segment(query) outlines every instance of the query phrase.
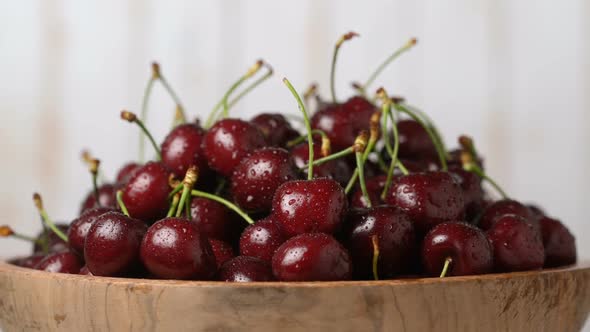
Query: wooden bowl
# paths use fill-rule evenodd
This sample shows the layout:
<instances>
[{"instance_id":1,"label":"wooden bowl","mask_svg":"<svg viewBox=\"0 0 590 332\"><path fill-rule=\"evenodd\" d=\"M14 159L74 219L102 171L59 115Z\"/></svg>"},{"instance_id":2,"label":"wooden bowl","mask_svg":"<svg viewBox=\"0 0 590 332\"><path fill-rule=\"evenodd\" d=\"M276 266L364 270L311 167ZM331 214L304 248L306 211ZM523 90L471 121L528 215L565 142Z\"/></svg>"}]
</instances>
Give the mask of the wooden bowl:
<instances>
[{"instance_id":1,"label":"wooden bowl","mask_svg":"<svg viewBox=\"0 0 590 332\"><path fill-rule=\"evenodd\" d=\"M590 308L590 264L580 264L572 267L529 272L461 277L379 281L313 282L292 283L274 282L241 284L216 282L179 281L109 278L47 273L18 267L0 261L0 321L4 331L255 331L505 331L577 331L582 328Z\"/></svg>"}]
</instances>

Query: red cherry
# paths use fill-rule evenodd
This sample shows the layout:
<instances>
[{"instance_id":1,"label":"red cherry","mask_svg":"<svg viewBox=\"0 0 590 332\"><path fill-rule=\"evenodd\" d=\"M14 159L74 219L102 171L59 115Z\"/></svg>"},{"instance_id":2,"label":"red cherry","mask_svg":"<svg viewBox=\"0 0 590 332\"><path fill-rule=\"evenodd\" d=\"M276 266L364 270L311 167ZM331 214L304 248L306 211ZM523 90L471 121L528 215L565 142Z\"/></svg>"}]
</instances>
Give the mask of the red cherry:
<instances>
[{"instance_id":1,"label":"red cherry","mask_svg":"<svg viewBox=\"0 0 590 332\"><path fill-rule=\"evenodd\" d=\"M98 189L100 206L96 201L94 191L89 192L84 200L80 210L80 215L87 210L98 207L117 208L116 195L117 187L112 184L102 184Z\"/></svg>"},{"instance_id":2,"label":"red cherry","mask_svg":"<svg viewBox=\"0 0 590 332\"><path fill-rule=\"evenodd\" d=\"M190 166L195 165L199 170L200 175L205 175L208 169L207 160L202 149L202 143L205 132L201 127L193 123L187 123L175 127L166 137L161 146L162 162L179 177L183 177Z\"/></svg>"},{"instance_id":3,"label":"red cherry","mask_svg":"<svg viewBox=\"0 0 590 332\"><path fill-rule=\"evenodd\" d=\"M232 212L222 204L206 198L194 197L191 202L191 222L198 226L199 229L206 237L227 241L231 240L235 231L236 223L241 221L237 220Z\"/></svg>"},{"instance_id":4,"label":"red cherry","mask_svg":"<svg viewBox=\"0 0 590 332\"><path fill-rule=\"evenodd\" d=\"M466 223L460 222L445 222L434 227L426 236L423 241L422 252L422 259L424 267L427 273L434 276L438 276L443 269L445 262L448 258L452 259L449 269L446 275L451 276L482 274L491 272L493 265L493 259L492 248L484 233L476 227Z\"/></svg>"},{"instance_id":5,"label":"red cherry","mask_svg":"<svg viewBox=\"0 0 590 332\"><path fill-rule=\"evenodd\" d=\"M226 262L230 260L235 257L235 254L232 246L228 243L217 239L209 238L209 242L211 246L215 259L217 267L219 268Z\"/></svg>"},{"instance_id":6,"label":"red cherry","mask_svg":"<svg viewBox=\"0 0 590 332\"><path fill-rule=\"evenodd\" d=\"M82 266L82 265L78 256L71 252L54 253L47 256L36 265L35 269L47 272L59 273L78 274Z\"/></svg>"},{"instance_id":7,"label":"red cherry","mask_svg":"<svg viewBox=\"0 0 590 332\"><path fill-rule=\"evenodd\" d=\"M246 256L256 257L270 263L276 250L286 239L277 223L273 221L272 216L258 221L254 224L250 225L245 229L240 238L240 254Z\"/></svg>"},{"instance_id":8,"label":"red cherry","mask_svg":"<svg viewBox=\"0 0 590 332\"><path fill-rule=\"evenodd\" d=\"M286 150L279 148L264 148L253 151L249 156L245 157L235 169L231 178L231 194L236 204L243 209L250 211L269 211L271 207L273 196L277 188L286 181L292 180L297 178L294 168L289 158L289 154Z\"/></svg>"},{"instance_id":9,"label":"red cherry","mask_svg":"<svg viewBox=\"0 0 590 332\"><path fill-rule=\"evenodd\" d=\"M68 240L68 244L71 250L82 257L84 256L84 245L89 229L99 216L105 213L110 212L115 210L105 207L98 207L91 209L87 210L83 213L77 218L72 221L67 231Z\"/></svg>"},{"instance_id":10,"label":"red cherry","mask_svg":"<svg viewBox=\"0 0 590 332\"><path fill-rule=\"evenodd\" d=\"M399 138L399 149L398 156L401 158L414 159L412 160L427 158L438 158L438 156L436 148L427 132L421 124L413 120L402 120L397 122L397 126Z\"/></svg>"},{"instance_id":11,"label":"red cherry","mask_svg":"<svg viewBox=\"0 0 590 332\"><path fill-rule=\"evenodd\" d=\"M117 174L116 179L116 183L121 185L125 185L129 180L142 165L139 164L134 162L129 162L122 167Z\"/></svg>"},{"instance_id":12,"label":"red cherry","mask_svg":"<svg viewBox=\"0 0 590 332\"><path fill-rule=\"evenodd\" d=\"M265 145L265 141L263 135L253 124L237 119L224 119L219 121L205 134L202 148L209 164L210 168L218 172L227 177L230 177L234 169L244 157L252 151Z\"/></svg>"},{"instance_id":13,"label":"red cherry","mask_svg":"<svg viewBox=\"0 0 590 332\"><path fill-rule=\"evenodd\" d=\"M317 178L322 177L332 178L342 185L345 185L349 180L353 173L351 166L343 159L335 159L313 167L313 176ZM309 157L308 153L309 149L307 143L302 143L291 149L291 159L296 167L303 170L305 175L307 173L307 169L303 167L308 163ZM317 156L321 156L321 147L319 143L314 143L314 154Z\"/></svg>"},{"instance_id":14,"label":"red cherry","mask_svg":"<svg viewBox=\"0 0 590 332\"><path fill-rule=\"evenodd\" d=\"M128 210L131 217L139 219L147 222L151 222L165 215L169 207L168 196L170 189L168 180L170 172L161 162L149 162L138 169L123 189L122 199Z\"/></svg>"},{"instance_id":15,"label":"red cherry","mask_svg":"<svg viewBox=\"0 0 590 332\"><path fill-rule=\"evenodd\" d=\"M219 275L219 280L229 282L244 282L267 281L273 281L274 279L270 265L266 262L254 257L242 256L238 256L228 261L220 268Z\"/></svg>"},{"instance_id":16,"label":"red cherry","mask_svg":"<svg viewBox=\"0 0 590 332\"><path fill-rule=\"evenodd\" d=\"M47 247L49 253L54 253L63 252L68 250L68 244L59 237L59 236L49 229L41 231L37 236L33 249L33 253L42 252L44 248L41 242L47 241ZM68 232L69 225L62 223L56 223L57 228L64 233Z\"/></svg>"},{"instance_id":17,"label":"red cherry","mask_svg":"<svg viewBox=\"0 0 590 332\"><path fill-rule=\"evenodd\" d=\"M273 217L281 228L285 235L290 237L298 234L315 232L332 233L338 229L346 212L347 202L343 188L334 180L321 178L310 180L298 180L286 182L278 188L273 199L273 207L272 211Z\"/></svg>"},{"instance_id":18,"label":"red cherry","mask_svg":"<svg viewBox=\"0 0 590 332\"><path fill-rule=\"evenodd\" d=\"M299 235L288 240L279 247L275 253L272 260L272 267L274 275L278 280L285 281L316 281L347 280L351 279L352 270L352 266L349 254L343 246L331 236L323 233L309 233Z\"/></svg>"},{"instance_id":19,"label":"red cherry","mask_svg":"<svg viewBox=\"0 0 590 332\"><path fill-rule=\"evenodd\" d=\"M378 205L379 202L381 202L381 194L384 188L387 177L386 175L378 175L371 178L366 179L366 186L369 198L373 205ZM358 187L352 195L350 201L350 206L354 208L369 208L368 203L365 199L360 188L357 184L357 188Z\"/></svg>"},{"instance_id":20,"label":"red cherry","mask_svg":"<svg viewBox=\"0 0 590 332\"><path fill-rule=\"evenodd\" d=\"M577 257L575 238L570 232L566 226L558 220L547 217L543 217L539 219L545 251L545 267L555 267L573 264L576 263Z\"/></svg>"},{"instance_id":21,"label":"red cherry","mask_svg":"<svg viewBox=\"0 0 590 332\"><path fill-rule=\"evenodd\" d=\"M504 199L495 202L485 208L479 220L478 226L484 230L487 230L491 228L499 217L508 214L512 214L520 216L527 220L531 221L535 220L533 215L530 209L524 205L516 201L508 199Z\"/></svg>"},{"instance_id":22,"label":"red cherry","mask_svg":"<svg viewBox=\"0 0 590 332\"><path fill-rule=\"evenodd\" d=\"M460 169L453 168L450 171L461 188L463 193L463 198L465 205L465 219L471 222L482 213L483 209L484 192L481 183L481 179L477 174Z\"/></svg>"},{"instance_id":23,"label":"red cherry","mask_svg":"<svg viewBox=\"0 0 590 332\"><path fill-rule=\"evenodd\" d=\"M286 143L291 140L296 138L300 135L296 130L292 128L290 124L283 115L276 113L261 113L249 121L253 124L261 131L269 145L273 147L285 147Z\"/></svg>"},{"instance_id":24,"label":"red cherry","mask_svg":"<svg viewBox=\"0 0 590 332\"><path fill-rule=\"evenodd\" d=\"M189 279L208 280L212 278L216 269L215 257L207 238L201 233L196 225L185 219L177 218L165 218L153 224L148 230L141 244L140 255L145 267L156 277L166 279Z\"/></svg>"},{"instance_id":25,"label":"red cherry","mask_svg":"<svg viewBox=\"0 0 590 332\"><path fill-rule=\"evenodd\" d=\"M36 265L46 257L46 255L42 253L36 253L32 255L20 258L13 259L9 261L9 263L15 265L26 268L31 268L31 269L35 268Z\"/></svg>"}]
</instances>

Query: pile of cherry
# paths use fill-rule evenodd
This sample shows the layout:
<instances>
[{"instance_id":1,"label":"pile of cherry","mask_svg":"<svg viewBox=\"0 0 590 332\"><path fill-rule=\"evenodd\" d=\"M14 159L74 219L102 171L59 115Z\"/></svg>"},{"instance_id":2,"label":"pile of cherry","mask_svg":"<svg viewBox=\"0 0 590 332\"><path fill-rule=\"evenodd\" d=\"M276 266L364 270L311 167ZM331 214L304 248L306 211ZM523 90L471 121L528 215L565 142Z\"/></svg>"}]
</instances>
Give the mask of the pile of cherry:
<instances>
[{"instance_id":1,"label":"pile of cherry","mask_svg":"<svg viewBox=\"0 0 590 332\"><path fill-rule=\"evenodd\" d=\"M530 270L574 264L576 260L575 238L560 221L546 215L540 208L511 199L484 171L484 162L470 137L460 136L458 149L448 151L438 130L426 114L380 88L375 96L369 96L368 88L385 66L416 44L412 40L392 54L364 84L353 84L359 94L339 103L334 92L334 70L339 47L356 34L348 32L336 42L331 75L331 102L320 99L312 85L302 99L287 79L282 80L298 102L305 130L299 133L282 113L261 113L248 121L229 116L229 111L240 98L272 75L272 69L260 60L234 83L204 123L187 121L181 103L155 63L140 115L125 111L120 114L124 120L137 124L142 130L141 155L145 138L152 143L155 153L154 161L128 163L121 168L114 182L100 184L99 160L85 156L95 186L83 202L79 216L68 224L55 224L46 212L40 196L35 193L34 200L45 229L36 237L28 237L6 226L0 227L0 234L34 242L33 255L11 261L17 265L46 271L99 276L236 281L303 281L387 279L426 276L453 276ZM149 94L155 82L161 82L178 106L172 129L160 145L156 144L143 122ZM268 73L244 88L244 84L265 67ZM492 200L483 183L499 193L500 200ZM306 108L310 102L317 106L310 119Z\"/></svg>"}]
</instances>

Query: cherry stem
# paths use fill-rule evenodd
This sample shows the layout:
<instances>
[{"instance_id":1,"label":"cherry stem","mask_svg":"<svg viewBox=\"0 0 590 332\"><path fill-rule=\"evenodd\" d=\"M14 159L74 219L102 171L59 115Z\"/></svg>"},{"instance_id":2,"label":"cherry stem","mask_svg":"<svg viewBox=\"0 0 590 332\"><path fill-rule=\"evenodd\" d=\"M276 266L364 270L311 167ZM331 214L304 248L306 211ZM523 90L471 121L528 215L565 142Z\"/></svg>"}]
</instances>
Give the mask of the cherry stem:
<instances>
[{"instance_id":1,"label":"cherry stem","mask_svg":"<svg viewBox=\"0 0 590 332\"><path fill-rule=\"evenodd\" d=\"M152 93L154 84L157 79L157 71L159 71L159 67L156 63L152 63L152 75L149 80L145 88L143 97L142 99L141 112L140 114L142 121L147 121L148 109L148 105L151 94ZM145 158L145 138L140 131L139 138L139 159L140 163L143 163Z\"/></svg>"},{"instance_id":2,"label":"cherry stem","mask_svg":"<svg viewBox=\"0 0 590 332\"><path fill-rule=\"evenodd\" d=\"M367 147L363 153L362 160L364 165L367 160L370 154L373 150L379 137L379 123L381 116L381 112L375 112L372 116L370 120L370 132L369 141ZM359 172L356 167L345 189L345 193L349 193L355 184L359 176Z\"/></svg>"},{"instance_id":3,"label":"cherry stem","mask_svg":"<svg viewBox=\"0 0 590 332\"><path fill-rule=\"evenodd\" d=\"M173 216L175 211L177 210L180 199L180 195L178 192L173 195L171 205L167 213L166 217L171 217ZM182 184L181 187L182 189Z\"/></svg>"},{"instance_id":4,"label":"cherry stem","mask_svg":"<svg viewBox=\"0 0 590 332\"><path fill-rule=\"evenodd\" d=\"M65 242L67 243L68 239L66 235L58 228L57 227L54 222L50 219L43 206L43 202L41 197L38 193L34 193L33 197L34 203L46 226L50 229L61 239Z\"/></svg>"},{"instance_id":5,"label":"cherry stem","mask_svg":"<svg viewBox=\"0 0 590 332\"><path fill-rule=\"evenodd\" d=\"M101 205L100 201L99 190L97 182L98 173L100 162L100 160L91 158L89 161L89 170L92 176L92 181L94 194L96 205L100 207Z\"/></svg>"},{"instance_id":6,"label":"cherry stem","mask_svg":"<svg viewBox=\"0 0 590 332\"><path fill-rule=\"evenodd\" d=\"M445 152L445 154L449 155L446 153L447 149L446 148L445 143L440 132L435 125L434 122L431 117L429 117L427 113L416 107L406 104L404 104L405 107L415 113L422 118L422 119L426 124L432 131L439 143L439 144Z\"/></svg>"},{"instance_id":7,"label":"cherry stem","mask_svg":"<svg viewBox=\"0 0 590 332\"><path fill-rule=\"evenodd\" d=\"M180 99L169 83L166 79L161 73L162 72L158 71L158 78L160 82L168 93L176 105L176 108L177 114L183 121L182 123L186 122L186 116L184 111L184 107Z\"/></svg>"},{"instance_id":8,"label":"cherry stem","mask_svg":"<svg viewBox=\"0 0 590 332\"><path fill-rule=\"evenodd\" d=\"M123 200L122 196L123 192L120 190L119 189L116 193L116 199L119 206L125 216L129 217L130 215Z\"/></svg>"},{"instance_id":9,"label":"cherry stem","mask_svg":"<svg viewBox=\"0 0 590 332\"><path fill-rule=\"evenodd\" d=\"M354 153L353 147L350 147L330 155L314 160L313 165L314 166L318 166L327 162L341 158L349 155ZM303 168L308 167L308 165L307 164L302 167Z\"/></svg>"},{"instance_id":10,"label":"cherry stem","mask_svg":"<svg viewBox=\"0 0 590 332\"><path fill-rule=\"evenodd\" d=\"M362 193L363 196L366 202L367 207L371 208L372 204L367 190L365 181L364 172L364 164L362 160L362 152L356 152L355 154L357 166L359 177L359 181Z\"/></svg>"},{"instance_id":11,"label":"cherry stem","mask_svg":"<svg viewBox=\"0 0 590 332\"><path fill-rule=\"evenodd\" d=\"M267 68L267 72L261 77L248 86L241 92L230 102L228 106L230 109L240 100L246 95L264 82L273 75L274 71L272 67L264 62L264 66Z\"/></svg>"},{"instance_id":12,"label":"cherry stem","mask_svg":"<svg viewBox=\"0 0 590 332\"><path fill-rule=\"evenodd\" d=\"M446 158L446 152L442 146L441 143L428 125L426 125L424 121L412 111L402 105L398 104L394 104L394 106L397 110L410 116L413 120L417 122L424 128L431 140L435 146L440 162L442 171L447 171L448 169Z\"/></svg>"},{"instance_id":13,"label":"cherry stem","mask_svg":"<svg viewBox=\"0 0 590 332\"><path fill-rule=\"evenodd\" d=\"M190 166L187 171L184 178L182 183L183 189L178 206L176 213L176 217L180 217L187 201L190 197L190 193L193 187L197 180L198 176L198 171L196 166Z\"/></svg>"},{"instance_id":14,"label":"cherry stem","mask_svg":"<svg viewBox=\"0 0 590 332\"><path fill-rule=\"evenodd\" d=\"M317 85L316 83L312 83L305 91L303 94L303 99L306 105L306 107L309 103L309 99L317 96Z\"/></svg>"},{"instance_id":15,"label":"cherry stem","mask_svg":"<svg viewBox=\"0 0 590 332\"><path fill-rule=\"evenodd\" d=\"M498 192L502 197L504 199L508 199L509 197L503 189L491 178L476 164L473 162L469 163L464 163L463 166L464 170L471 172L477 175L482 179L485 180L491 184Z\"/></svg>"},{"instance_id":16,"label":"cherry stem","mask_svg":"<svg viewBox=\"0 0 590 332\"><path fill-rule=\"evenodd\" d=\"M447 257L445 260L443 268L439 277L440 278L444 278L446 275L451 264L452 264L453 260L451 257Z\"/></svg>"},{"instance_id":17,"label":"cherry stem","mask_svg":"<svg viewBox=\"0 0 590 332\"><path fill-rule=\"evenodd\" d=\"M6 225L2 225L4 226L0 226L0 237L12 237L29 242L35 243L36 244L40 244L41 241L38 240L32 237L22 234L14 232L11 227L10 227Z\"/></svg>"},{"instance_id":18,"label":"cherry stem","mask_svg":"<svg viewBox=\"0 0 590 332\"><path fill-rule=\"evenodd\" d=\"M305 134L291 140L287 142L286 147L291 148L307 140L307 134ZM322 140L322 142L327 141L329 142L329 139L325 133L321 130L317 129L313 129L312 131L312 135L320 135Z\"/></svg>"},{"instance_id":19,"label":"cherry stem","mask_svg":"<svg viewBox=\"0 0 590 332\"><path fill-rule=\"evenodd\" d=\"M193 196L205 198L215 201L222 204L228 208L232 210L241 216L244 220L250 224L254 224L254 220L251 218L243 211L233 203L218 196L201 191L192 189L191 194Z\"/></svg>"},{"instance_id":20,"label":"cherry stem","mask_svg":"<svg viewBox=\"0 0 590 332\"><path fill-rule=\"evenodd\" d=\"M175 113L172 124L172 128L174 128L179 125L182 124L186 123L186 117L182 108L180 105L177 105L175 109Z\"/></svg>"},{"instance_id":21,"label":"cherry stem","mask_svg":"<svg viewBox=\"0 0 590 332\"><path fill-rule=\"evenodd\" d=\"M312 131L310 122L309 117L304 104L301 98L297 92L287 78L283 78L283 81L292 94L296 100L298 104L299 108L302 113L304 120L305 126L307 131L308 145L309 150L308 165L308 170L307 179L309 180L313 179L314 150L313 143Z\"/></svg>"},{"instance_id":22,"label":"cherry stem","mask_svg":"<svg viewBox=\"0 0 590 332\"><path fill-rule=\"evenodd\" d=\"M371 237L373 249L372 269L373 275L374 280L379 280L378 271L378 263L380 251L379 253L378 238L376 234Z\"/></svg>"},{"instance_id":23,"label":"cherry stem","mask_svg":"<svg viewBox=\"0 0 590 332\"><path fill-rule=\"evenodd\" d=\"M132 123L136 123L138 125L145 136L147 136L151 143L157 155L159 161L160 159L161 161L161 153L159 147L151 134L147 129L144 124L134 113L124 110L122 111L121 112L121 117L122 119Z\"/></svg>"},{"instance_id":24,"label":"cherry stem","mask_svg":"<svg viewBox=\"0 0 590 332\"><path fill-rule=\"evenodd\" d=\"M175 194L180 192L183 188L183 183L179 183L178 185L174 186L174 188L170 193L168 196L169 200L171 197L172 199Z\"/></svg>"},{"instance_id":25,"label":"cherry stem","mask_svg":"<svg viewBox=\"0 0 590 332\"><path fill-rule=\"evenodd\" d=\"M392 54L382 63L377 67L375 71L371 74L367 80L364 85L360 86L360 91L366 91L368 88L382 72L391 62L397 58L402 54L413 47L417 42L416 38L411 38L407 43L397 50Z\"/></svg>"},{"instance_id":26,"label":"cherry stem","mask_svg":"<svg viewBox=\"0 0 590 332\"><path fill-rule=\"evenodd\" d=\"M467 151L471 156L473 159L478 157L478 153L473 142L473 139L470 137L465 135L461 135L458 140L461 147L463 151Z\"/></svg>"},{"instance_id":27,"label":"cherry stem","mask_svg":"<svg viewBox=\"0 0 590 332\"><path fill-rule=\"evenodd\" d=\"M333 103L336 103L337 101L335 90L335 69L339 51L341 46L344 42L360 35L354 32L348 32L340 37L336 43L334 48L331 67L330 78L330 88L332 100Z\"/></svg>"}]
</instances>

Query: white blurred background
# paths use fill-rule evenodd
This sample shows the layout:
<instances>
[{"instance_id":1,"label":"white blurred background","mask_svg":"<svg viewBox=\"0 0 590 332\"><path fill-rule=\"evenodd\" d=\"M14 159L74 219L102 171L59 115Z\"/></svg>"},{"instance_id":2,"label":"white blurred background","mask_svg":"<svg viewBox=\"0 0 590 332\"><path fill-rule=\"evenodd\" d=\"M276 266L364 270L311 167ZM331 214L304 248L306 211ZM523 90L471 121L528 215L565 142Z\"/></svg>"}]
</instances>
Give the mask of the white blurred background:
<instances>
[{"instance_id":1,"label":"white blurred background","mask_svg":"<svg viewBox=\"0 0 590 332\"><path fill-rule=\"evenodd\" d=\"M272 64L278 74L238 105L235 113L247 118L265 109L296 113L296 104L280 80L285 75L301 90L316 80L323 95L327 95L330 58L335 39L351 29L362 35L343 46L337 69L337 91L341 99L350 95L349 81L365 79L377 64L411 37L418 37L419 45L392 65L377 81L391 93L403 95L412 103L423 108L435 119L451 146L462 132L473 136L486 157L488 171L514 198L538 203L568 224L576 235L582 258L590 256L589 225L587 221L590 189L590 2L586 0L556 1L465 0L443 1L292 1L287 5L274 1L115 1L43 1L0 1L0 153L2 157L0 203L2 223L29 234L41 227L31 200L32 191L42 192L48 212L57 220L69 220L77 214L81 200L90 187L90 176L80 160L80 150L87 148L100 159L106 176L113 176L120 165L137 157L137 128L118 120L122 107L138 111L151 60L157 60L171 84L178 91L191 116L204 117L229 85L260 56ZM172 119L173 104L158 84L155 91L148 125L160 141L164 137ZM28 251L28 244L4 239L0 243L0 257Z\"/></svg>"}]
</instances>

